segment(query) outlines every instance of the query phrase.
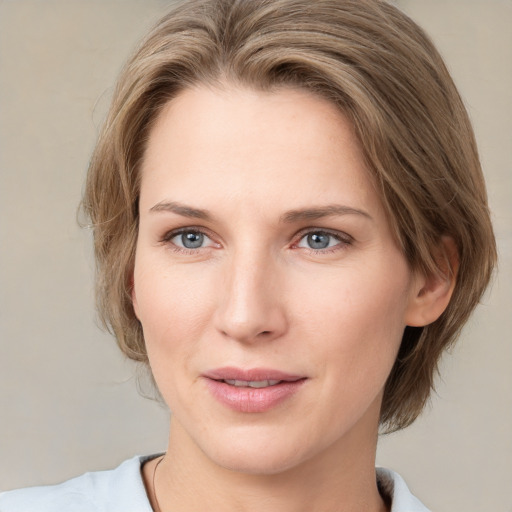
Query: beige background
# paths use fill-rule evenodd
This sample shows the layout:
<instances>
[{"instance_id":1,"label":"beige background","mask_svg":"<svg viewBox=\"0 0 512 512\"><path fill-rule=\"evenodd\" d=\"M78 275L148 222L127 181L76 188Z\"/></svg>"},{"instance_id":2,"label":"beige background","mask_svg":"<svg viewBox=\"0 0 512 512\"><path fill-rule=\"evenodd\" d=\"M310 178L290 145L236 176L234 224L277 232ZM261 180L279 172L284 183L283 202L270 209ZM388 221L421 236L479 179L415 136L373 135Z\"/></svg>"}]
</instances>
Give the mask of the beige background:
<instances>
[{"instance_id":1,"label":"beige background","mask_svg":"<svg viewBox=\"0 0 512 512\"><path fill-rule=\"evenodd\" d=\"M164 408L137 395L133 366L120 357L113 341L95 326L92 296L92 265L89 234L76 226L75 214L90 153L119 68L132 46L166 7L167 1L131 0L0 0L0 489L57 482L88 470L110 468L131 455L165 450L168 418ZM500 273L452 355L445 357L433 406L409 430L382 439L377 461L402 473L416 494L436 511L512 511L512 292L512 1L506 0L401 0L399 4L430 33L444 55L470 111L480 145L500 251Z\"/></svg>"}]
</instances>

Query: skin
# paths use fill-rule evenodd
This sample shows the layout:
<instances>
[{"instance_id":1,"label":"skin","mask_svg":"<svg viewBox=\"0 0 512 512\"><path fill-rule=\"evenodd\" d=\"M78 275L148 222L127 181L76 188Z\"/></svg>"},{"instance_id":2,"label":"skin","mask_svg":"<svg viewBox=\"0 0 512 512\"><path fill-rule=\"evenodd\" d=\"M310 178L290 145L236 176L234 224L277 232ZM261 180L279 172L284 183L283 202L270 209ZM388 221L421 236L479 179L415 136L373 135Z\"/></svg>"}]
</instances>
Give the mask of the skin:
<instances>
[{"instance_id":1,"label":"skin","mask_svg":"<svg viewBox=\"0 0 512 512\"><path fill-rule=\"evenodd\" d=\"M133 281L133 304L137 316L142 323L152 372L172 415L168 452L154 477L161 512L169 510L252 511L311 511L382 511L387 509L376 487L374 466L379 415L383 387L392 367L406 325L425 325L439 316L449 300L452 284L439 278L418 276L410 270L392 235L381 201L365 168L359 146L349 122L332 104L307 92L289 89L265 93L227 85L222 90L199 87L184 91L166 106L151 132L141 171L140 222ZM231 410L213 398L202 375L209 370L226 366L244 368L267 367L305 377L304 383L291 398L263 413L245 413ZM186 249L179 229L203 233L202 246ZM154 506L153 478L156 460L142 468L150 498ZM328 242L326 248L311 249L312 233ZM333 205L344 207L334 212L324 210Z\"/></svg>"}]
</instances>

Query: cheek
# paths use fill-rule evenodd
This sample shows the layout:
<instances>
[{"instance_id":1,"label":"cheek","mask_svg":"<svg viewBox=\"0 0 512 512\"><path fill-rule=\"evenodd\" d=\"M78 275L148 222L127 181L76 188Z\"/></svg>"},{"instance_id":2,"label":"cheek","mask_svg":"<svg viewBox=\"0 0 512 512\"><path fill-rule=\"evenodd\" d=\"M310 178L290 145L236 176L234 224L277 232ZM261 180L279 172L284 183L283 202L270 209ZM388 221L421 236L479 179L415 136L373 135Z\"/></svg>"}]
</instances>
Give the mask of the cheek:
<instances>
[{"instance_id":1,"label":"cheek","mask_svg":"<svg viewBox=\"0 0 512 512\"><path fill-rule=\"evenodd\" d=\"M169 264L164 255L153 256L141 250L137 256L134 272L134 292L137 304L137 313L147 335L151 334L159 337L169 335L181 330L188 331L201 326L201 319L204 309L211 306L211 293L207 290L211 289L209 274L196 267L192 270L188 265Z\"/></svg>"},{"instance_id":2,"label":"cheek","mask_svg":"<svg viewBox=\"0 0 512 512\"><path fill-rule=\"evenodd\" d=\"M301 313L297 317L301 325L300 330L310 339L318 341L321 332L322 359L319 364L328 365L332 362L360 373L387 372L387 368L392 365L400 344L404 328L404 318L409 296L409 272L404 262L398 257L395 265L391 267L380 264L363 268L352 268L342 269L325 278L307 293L297 291L293 296L297 297L295 309ZM307 290L307 281L300 286Z\"/></svg>"},{"instance_id":3,"label":"cheek","mask_svg":"<svg viewBox=\"0 0 512 512\"><path fill-rule=\"evenodd\" d=\"M181 268L169 269L167 265L145 259L141 256L135 266L134 277L134 289L137 305L138 318L142 325L146 348L152 373L162 396L172 411L182 400L181 395L186 396L190 382L185 376L189 374L193 364L195 355L200 351L198 345L205 328L205 312L211 308L205 288L204 279L193 278Z\"/></svg>"},{"instance_id":4,"label":"cheek","mask_svg":"<svg viewBox=\"0 0 512 512\"><path fill-rule=\"evenodd\" d=\"M171 273L165 264L146 254L142 250L137 253L134 272L134 300L137 316L143 327L145 341L150 359L153 352L177 349L175 339L182 339L182 331L186 331L195 322L193 317L197 310L193 306L195 299L193 292L194 286L188 286Z\"/></svg>"}]
</instances>

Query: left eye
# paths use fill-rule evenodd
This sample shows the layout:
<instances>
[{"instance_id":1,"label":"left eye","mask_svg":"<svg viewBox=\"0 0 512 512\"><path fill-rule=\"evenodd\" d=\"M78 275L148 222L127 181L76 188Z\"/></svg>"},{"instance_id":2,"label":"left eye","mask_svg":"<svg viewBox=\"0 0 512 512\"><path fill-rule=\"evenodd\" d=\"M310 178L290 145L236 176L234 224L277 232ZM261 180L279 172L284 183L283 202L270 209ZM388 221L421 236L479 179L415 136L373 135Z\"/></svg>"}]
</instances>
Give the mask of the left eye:
<instances>
[{"instance_id":1,"label":"left eye","mask_svg":"<svg viewBox=\"0 0 512 512\"><path fill-rule=\"evenodd\" d=\"M187 249L197 249L206 246L210 245L212 242L210 238L200 231L188 230L187 231L183 231L174 235L170 240L173 244L179 247Z\"/></svg>"},{"instance_id":2,"label":"left eye","mask_svg":"<svg viewBox=\"0 0 512 512\"><path fill-rule=\"evenodd\" d=\"M320 250L329 248L340 244L341 242L340 238L328 232L319 231L317 232L311 232L307 234L302 237L297 245L299 247L307 248L316 250Z\"/></svg>"}]
</instances>

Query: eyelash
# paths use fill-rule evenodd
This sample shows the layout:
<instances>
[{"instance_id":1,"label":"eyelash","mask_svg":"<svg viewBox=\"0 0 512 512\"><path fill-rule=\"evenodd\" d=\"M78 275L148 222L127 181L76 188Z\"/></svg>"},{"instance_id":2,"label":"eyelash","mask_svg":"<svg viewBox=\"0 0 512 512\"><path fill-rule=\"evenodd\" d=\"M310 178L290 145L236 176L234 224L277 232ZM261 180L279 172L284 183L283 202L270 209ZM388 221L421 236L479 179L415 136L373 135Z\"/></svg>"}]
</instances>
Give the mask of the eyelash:
<instances>
[{"instance_id":1,"label":"eyelash","mask_svg":"<svg viewBox=\"0 0 512 512\"><path fill-rule=\"evenodd\" d=\"M290 247L297 248L299 243L306 237L313 234L322 235L326 235L333 238L339 242L333 246L321 249L317 249L304 247L298 247L304 249L312 254L324 255L333 253L344 249L352 244L354 240L351 236L345 233L318 228L309 228L306 230L302 230L294 236L295 241ZM200 234L208 238L213 241L213 237L203 228L195 227L191 226L177 229L167 232L161 239L161 243L168 246L173 251L182 254L189 255L193 255L197 254L199 249L205 249L205 247L200 247L196 249L191 249L178 246L172 242L172 239L182 234L187 233Z\"/></svg>"},{"instance_id":2,"label":"eyelash","mask_svg":"<svg viewBox=\"0 0 512 512\"><path fill-rule=\"evenodd\" d=\"M190 255L194 255L198 253L198 249L203 249L205 248L191 249L184 247L180 247L173 243L172 240L175 237L185 233L190 233L199 234L203 235L213 241L213 237L203 228L196 227L190 226L192 227L185 227L170 231L165 234L161 240L161 243L168 246L171 250L180 254Z\"/></svg>"},{"instance_id":3,"label":"eyelash","mask_svg":"<svg viewBox=\"0 0 512 512\"><path fill-rule=\"evenodd\" d=\"M308 247L300 248L307 250L309 253L323 255L334 253L344 249L352 244L354 240L351 236L346 233L319 228L309 228L298 233L295 237L298 241L293 243L292 247L297 247L302 240L309 235L317 234L318 235L326 235L335 239L338 243L333 246L321 249L308 248Z\"/></svg>"}]
</instances>

